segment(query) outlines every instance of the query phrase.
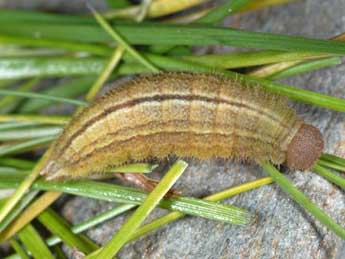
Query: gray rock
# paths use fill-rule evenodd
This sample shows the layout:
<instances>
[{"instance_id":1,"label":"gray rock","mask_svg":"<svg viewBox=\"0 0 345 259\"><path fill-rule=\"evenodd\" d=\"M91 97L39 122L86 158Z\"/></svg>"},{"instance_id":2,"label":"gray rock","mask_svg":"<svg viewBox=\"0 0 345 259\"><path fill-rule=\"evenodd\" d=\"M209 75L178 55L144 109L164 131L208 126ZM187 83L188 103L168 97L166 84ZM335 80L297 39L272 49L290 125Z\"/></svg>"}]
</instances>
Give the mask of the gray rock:
<instances>
[{"instance_id":1,"label":"gray rock","mask_svg":"<svg viewBox=\"0 0 345 259\"><path fill-rule=\"evenodd\" d=\"M258 215L258 219L252 226L242 227L229 225L194 217L187 217L172 223L125 246L117 256L122 259L141 258L301 258L345 258L345 242L329 231L288 197L275 183L237 196L224 202L242 207ZM258 31L297 35L319 38L328 38L345 31L345 0L306 0L249 13L239 17L240 28ZM266 175L257 165L243 165L233 162L207 161L203 162L190 160L189 167L177 184L177 188L183 190L186 195L201 197ZM312 172L300 172L286 171L287 177L316 204L345 228L345 197L344 192ZM303 104L295 103L296 109L306 121L318 126L324 134L327 152L345 157L345 135L344 114ZM345 97L345 66L341 65L335 68L325 69L286 80L285 83L339 97ZM71 222L76 223L108 208L114 204L81 198L71 198L64 206L63 213ZM105 244L126 220L128 214L109 221L87 232L90 237L101 244ZM148 221L166 212L158 208L149 217ZM234 25L238 24L238 17L226 19L225 23ZM231 50L231 48L216 47L210 50L218 52Z\"/></svg>"}]
</instances>

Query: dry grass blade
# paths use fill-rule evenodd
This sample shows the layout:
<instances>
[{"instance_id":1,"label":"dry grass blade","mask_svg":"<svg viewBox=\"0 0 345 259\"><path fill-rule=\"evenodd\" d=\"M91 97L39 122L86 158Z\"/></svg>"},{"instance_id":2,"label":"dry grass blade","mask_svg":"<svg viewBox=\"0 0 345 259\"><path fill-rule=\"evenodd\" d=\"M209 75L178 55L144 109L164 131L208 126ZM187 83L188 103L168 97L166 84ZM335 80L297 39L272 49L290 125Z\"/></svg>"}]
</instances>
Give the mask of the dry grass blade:
<instances>
[{"instance_id":1,"label":"dry grass blade","mask_svg":"<svg viewBox=\"0 0 345 259\"><path fill-rule=\"evenodd\" d=\"M43 211L53 203L57 198L61 196L61 193L57 192L46 192L25 209L25 211L5 229L5 230L0 233L0 241L2 241L6 240L10 238L14 235L22 228L30 222L35 218Z\"/></svg>"}]
</instances>

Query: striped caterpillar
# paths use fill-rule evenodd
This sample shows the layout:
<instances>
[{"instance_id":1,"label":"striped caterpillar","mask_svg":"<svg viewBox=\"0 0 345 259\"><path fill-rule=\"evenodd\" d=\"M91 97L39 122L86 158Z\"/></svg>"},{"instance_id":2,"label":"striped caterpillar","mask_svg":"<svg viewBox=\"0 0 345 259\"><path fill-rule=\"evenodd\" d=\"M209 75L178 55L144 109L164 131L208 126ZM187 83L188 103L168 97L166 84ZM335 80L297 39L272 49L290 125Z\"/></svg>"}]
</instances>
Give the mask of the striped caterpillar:
<instances>
[{"instance_id":1,"label":"striped caterpillar","mask_svg":"<svg viewBox=\"0 0 345 259\"><path fill-rule=\"evenodd\" d=\"M139 77L112 90L102 97L97 99L71 120L55 143L48 161L41 173L49 180L90 177L102 172L110 167L124 164L130 161L142 161L152 157L163 158L171 154L181 157L194 157L200 159L209 159L214 157L227 158L236 158L258 162L269 161L277 165L285 163L290 168L302 170L311 168L322 152L323 146L322 137L318 129L303 122L288 105L284 98L267 92L258 86L245 86L231 79L209 74L179 73L163 73Z\"/></svg>"}]
</instances>

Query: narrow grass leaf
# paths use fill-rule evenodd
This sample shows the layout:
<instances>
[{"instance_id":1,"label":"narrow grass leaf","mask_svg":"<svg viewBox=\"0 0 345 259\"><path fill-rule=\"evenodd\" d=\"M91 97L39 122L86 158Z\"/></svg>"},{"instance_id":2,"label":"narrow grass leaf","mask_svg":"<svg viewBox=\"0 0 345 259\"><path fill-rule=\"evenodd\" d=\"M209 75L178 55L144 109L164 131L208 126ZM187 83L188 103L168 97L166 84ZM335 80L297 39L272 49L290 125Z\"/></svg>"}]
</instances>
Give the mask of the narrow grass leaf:
<instances>
[{"instance_id":1,"label":"narrow grass leaf","mask_svg":"<svg viewBox=\"0 0 345 259\"><path fill-rule=\"evenodd\" d=\"M7 113L15 109L23 98L19 98L15 96L6 96L2 98L0 102L0 109L2 113ZM22 84L16 88L16 91L28 91L32 89L39 81L39 79L38 78L34 78Z\"/></svg>"},{"instance_id":2,"label":"narrow grass leaf","mask_svg":"<svg viewBox=\"0 0 345 259\"><path fill-rule=\"evenodd\" d=\"M24 210L20 215L20 216L15 219L5 230L0 233L0 241L2 241L6 240L10 238L14 235L26 225L29 223L43 211L52 204L55 200L61 196L61 193L55 192L46 192L37 199Z\"/></svg>"},{"instance_id":3,"label":"narrow grass leaf","mask_svg":"<svg viewBox=\"0 0 345 259\"><path fill-rule=\"evenodd\" d=\"M88 93L85 100L92 100L96 95L106 81L110 76L115 67L119 64L124 53L126 48L129 49L131 48L121 37L117 32L113 30L109 24L103 18L103 17L94 10L91 9L93 14L97 21L102 27L106 31L116 40L122 42L122 45L116 47L110 59ZM151 0L144 0L141 4L138 15L136 20L139 22L145 18L147 11L151 4ZM144 61L144 63L142 62L145 65L150 69L156 69L148 62L137 54L133 49L134 53L140 58L139 61Z\"/></svg>"},{"instance_id":4,"label":"narrow grass leaf","mask_svg":"<svg viewBox=\"0 0 345 259\"><path fill-rule=\"evenodd\" d=\"M214 27L207 25L170 25L155 23L138 23L122 24L118 23L112 27L122 37L120 38L113 34L112 37L117 37L117 42L124 46L129 53L134 53L132 48L128 48L129 44L152 45L186 45L190 46L201 45L223 45L250 48L289 51L302 51L332 54L345 54L345 44L337 41L314 39L296 36L291 36L259 32L254 32L229 28ZM100 28L94 25L74 25L35 23L12 23L9 21L5 26L0 26L0 33L6 35L25 36L33 39L32 30L41 35L41 39L51 39L72 41L101 43L105 41L109 41L112 38ZM123 37L128 43L121 41Z\"/></svg>"},{"instance_id":5,"label":"narrow grass leaf","mask_svg":"<svg viewBox=\"0 0 345 259\"><path fill-rule=\"evenodd\" d=\"M203 199L215 202L232 197L233 196L272 183L273 179L270 177L265 177L263 178L246 183L231 188L209 196ZM87 220L72 227L72 231L75 233L79 233L86 230L91 228L105 221L118 215L131 209L137 205L124 204L99 214ZM137 238L166 224L186 215L179 212L172 212L155 220L139 228L131 237L129 241ZM47 239L46 242L50 247L57 244L62 241L58 237L54 236ZM15 257L17 255L12 255L9 259L19 259Z\"/></svg>"},{"instance_id":6,"label":"narrow grass leaf","mask_svg":"<svg viewBox=\"0 0 345 259\"><path fill-rule=\"evenodd\" d=\"M319 161L318 159L318 164L324 167L325 167L337 170L343 172L345 172L345 166L343 165L338 164L333 162L321 159Z\"/></svg>"},{"instance_id":7,"label":"narrow grass leaf","mask_svg":"<svg viewBox=\"0 0 345 259\"><path fill-rule=\"evenodd\" d=\"M280 173L277 169L268 162L265 162L261 164L263 168L286 193L288 193L291 198L300 205L311 214L318 220L323 224L329 228L330 230L343 239L345 239L345 229L343 228L314 204L300 191L289 182L287 178Z\"/></svg>"},{"instance_id":8,"label":"narrow grass leaf","mask_svg":"<svg viewBox=\"0 0 345 259\"><path fill-rule=\"evenodd\" d=\"M227 1L214 8L204 16L199 19L196 21L197 23L212 24L216 24L220 22L227 16L238 11L249 3L253 1L254 0L227 0Z\"/></svg>"},{"instance_id":9,"label":"narrow grass leaf","mask_svg":"<svg viewBox=\"0 0 345 259\"><path fill-rule=\"evenodd\" d=\"M18 216L28 205L38 194L38 192L39 191L35 190L27 193L13 209L5 218L5 219L0 222L0 232L1 232Z\"/></svg>"},{"instance_id":10,"label":"narrow grass leaf","mask_svg":"<svg viewBox=\"0 0 345 259\"><path fill-rule=\"evenodd\" d=\"M0 95L11 96L23 97L30 98L43 99L57 102L61 102L75 105L80 106L86 106L86 103L82 101L71 99L42 94L30 92L26 92L9 90L1 90L0 88Z\"/></svg>"},{"instance_id":11,"label":"narrow grass leaf","mask_svg":"<svg viewBox=\"0 0 345 259\"><path fill-rule=\"evenodd\" d=\"M71 229L72 232L77 234L96 226L104 222L121 214L130 210L135 207L137 206L133 204L125 204L123 205L119 205L114 208L99 214L81 223L74 225ZM61 239L57 236L52 236L46 240L46 243L50 246L56 245L57 244L61 242Z\"/></svg>"},{"instance_id":12,"label":"narrow grass leaf","mask_svg":"<svg viewBox=\"0 0 345 259\"><path fill-rule=\"evenodd\" d=\"M96 58L92 57L88 58L56 57L47 58L45 57L29 57L25 59L17 58L2 58L0 61L0 79L17 79L40 76L41 77L59 77L70 76L93 75L98 75L106 64L106 60L102 58ZM44 100L51 101L50 96L54 96L54 92L49 95L44 95L44 98L40 98L39 100ZM45 97L48 96L48 99ZM30 69L26 68L30 67ZM74 103L73 99L72 103Z\"/></svg>"},{"instance_id":13,"label":"narrow grass leaf","mask_svg":"<svg viewBox=\"0 0 345 259\"><path fill-rule=\"evenodd\" d=\"M144 201L147 196L145 192L135 189L102 182L84 181L77 181L60 183L37 180L33 186L34 189L37 189L51 191L59 191L80 196L114 202L139 205ZM252 217L251 214L237 207L221 204L211 202L189 197L175 197L173 198L165 198L159 203L159 207L171 210L179 211L189 215L192 215L234 224L244 225L248 223ZM0 174L0 188L15 188L23 178L23 175L4 175Z\"/></svg>"},{"instance_id":14,"label":"narrow grass leaf","mask_svg":"<svg viewBox=\"0 0 345 259\"><path fill-rule=\"evenodd\" d=\"M16 232L24 225L29 222L58 198L60 197L61 193L53 192L46 192L45 194L27 208L13 224L2 233L0 235L0 239L6 239L11 236ZM124 166L112 168L116 171L118 170L122 172L132 172L131 169L138 173L148 173L152 171L157 165L153 165L142 163L135 164L131 164ZM18 180L18 175L20 179L20 177L24 177L28 173L22 172L18 172L18 174L10 173L12 174L0 173L3 178L11 177ZM9 214L15 213L15 209ZM128 206L133 206L132 204Z\"/></svg>"},{"instance_id":15,"label":"narrow grass leaf","mask_svg":"<svg viewBox=\"0 0 345 259\"><path fill-rule=\"evenodd\" d=\"M249 182L236 186L215 194L205 197L204 200L216 202L229 198L238 194L252 190L271 183L274 181L271 177L266 177L260 179ZM136 239L156 229L176 220L185 216L186 215L180 212L175 211L168 214L158 218L149 223L144 225L132 234L129 241Z\"/></svg>"},{"instance_id":16,"label":"narrow grass leaf","mask_svg":"<svg viewBox=\"0 0 345 259\"><path fill-rule=\"evenodd\" d=\"M118 46L114 51L107 65L106 65L101 73L90 89L85 99L89 101L93 99L97 94L103 85L109 77L114 69L119 63L121 59L124 52L124 48L122 46Z\"/></svg>"},{"instance_id":17,"label":"narrow grass leaf","mask_svg":"<svg viewBox=\"0 0 345 259\"><path fill-rule=\"evenodd\" d=\"M47 144L53 141L56 137L54 134L53 136L49 135L51 136L42 137L18 143L19 144L4 144L0 146L0 157L3 156L7 156L13 154L22 153L32 149L33 148L39 147L43 145Z\"/></svg>"},{"instance_id":18,"label":"narrow grass leaf","mask_svg":"<svg viewBox=\"0 0 345 259\"><path fill-rule=\"evenodd\" d=\"M30 259L29 255L26 252L20 244L14 239L12 239L9 241L12 247L20 257L22 259Z\"/></svg>"},{"instance_id":19,"label":"narrow grass leaf","mask_svg":"<svg viewBox=\"0 0 345 259\"><path fill-rule=\"evenodd\" d=\"M79 15L58 14L54 13L42 12L25 10L17 9L0 9L0 22L4 23L5 22L10 20L24 23L28 22L49 23L67 23L65 24L75 23L79 24L84 23L91 23L94 21L90 18L85 16Z\"/></svg>"},{"instance_id":20,"label":"narrow grass leaf","mask_svg":"<svg viewBox=\"0 0 345 259\"><path fill-rule=\"evenodd\" d=\"M58 49L36 49L30 48L23 46L8 46L0 45L0 56L1 58L12 57L23 57L44 56L55 56L67 54L67 51Z\"/></svg>"},{"instance_id":21,"label":"narrow grass leaf","mask_svg":"<svg viewBox=\"0 0 345 259\"><path fill-rule=\"evenodd\" d=\"M0 141L9 141L27 139L38 138L42 137L55 136L61 132L61 127L30 127L30 128L15 130L1 131L0 137Z\"/></svg>"},{"instance_id":22,"label":"narrow grass leaf","mask_svg":"<svg viewBox=\"0 0 345 259\"><path fill-rule=\"evenodd\" d=\"M50 152L46 152L44 156L41 159L36 165L32 171L20 184L17 188L15 192L6 202L1 208L0 211L0 222L4 220L4 219L11 211L16 205L24 195L26 191L28 191L32 184L36 179L38 177L39 173L43 167Z\"/></svg>"},{"instance_id":23,"label":"narrow grass leaf","mask_svg":"<svg viewBox=\"0 0 345 259\"><path fill-rule=\"evenodd\" d=\"M345 189L345 179L342 177L337 175L331 171L325 168L318 162L313 168L313 169L315 172L329 181L343 189Z\"/></svg>"},{"instance_id":24,"label":"narrow grass leaf","mask_svg":"<svg viewBox=\"0 0 345 259\"><path fill-rule=\"evenodd\" d=\"M332 57L334 58L329 58L312 61L306 62L299 64L296 65L282 71L265 78L272 80L282 79L288 77L294 76L321 69L322 68L332 67L341 64L341 59L337 57Z\"/></svg>"},{"instance_id":25,"label":"narrow grass leaf","mask_svg":"<svg viewBox=\"0 0 345 259\"><path fill-rule=\"evenodd\" d=\"M12 129L16 129L39 125L39 123L33 122L19 122L13 121L15 122L0 123L0 131Z\"/></svg>"},{"instance_id":26,"label":"narrow grass leaf","mask_svg":"<svg viewBox=\"0 0 345 259\"><path fill-rule=\"evenodd\" d=\"M88 238L84 235L79 234L79 235L75 234L70 230L70 226L67 221L66 221L61 217L53 210L50 208L48 208L38 216L38 220L48 229L54 234L60 237L63 241L65 243L71 248L76 248L80 251L86 254L90 253L98 248L98 246Z\"/></svg>"},{"instance_id":27,"label":"narrow grass leaf","mask_svg":"<svg viewBox=\"0 0 345 259\"><path fill-rule=\"evenodd\" d=\"M106 64L106 60L102 58L96 58L92 57L88 58L56 57L47 58L45 57L29 57L25 59L19 58L4 58L0 59L0 79L17 79L40 76L41 77L56 77L71 76L94 75L98 75ZM50 95L44 95L44 97L39 99L51 101L50 96L53 96L54 92ZM73 105L75 100L71 101ZM36 93L36 97L40 97ZM56 98L62 98L61 96ZM48 96L48 99L45 97ZM30 69L26 68L30 67Z\"/></svg>"},{"instance_id":28,"label":"narrow grass leaf","mask_svg":"<svg viewBox=\"0 0 345 259\"><path fill-rule=\"evenodd\" d=\"M0 122L21 122L40 123L51 124L62 125L66 124L69 121L70 117L68 116L46 115L28 115L16 114L4 115L0 114Z\"/></svg>"},{"instance_id":29,"label":"narrow grass leaf","mask_svg":"<svg viewBox=\"0 0 345 259\"><path fill-rule=\"evenodd\" d=\"M160 0L156 0L149 6L147 16L150 18L154 18L171 14L187 9L200 4L207 1L205 0L178 0L172 1ZM124 18L135 19L140 11L140 7L138 4L137 6L133 6L121 9L116 9L104 12L102 14L105 18L109 19L120 18Z\"/></svg>"},{"instance_id":30,"label":"narrow grass leaf","mask_svg":"<svg viewBox=\"0 0 345 259\"><path fill-rule=\"evenodd\" d=\"M34 38L26 37L22 37L15 35L0 35L0 44L10 44L19 46L32 47L32 46L36 47L40 47L51 48L57 50L59 49L66 50L83 54L84 53L88 53L100 56L107 56L113 51L110 47L99 45L84 43L77 41L68 41L52 39Z\"/></svg>"},{"instance_id":31,"label":"narrow grass leaf","mask_svg":"<svg viewBox=\"0 0 345 259\"><path fill-rule=\"evenodd\" d=\"M338 165L343 166L345 167L345 159L331 154L322 154L321 157L322 160L328 161Z\"/></svg>"},{"instance_id":32,"label":"narrow grass leaf","mask_svg":"<svg viewBox=\"0 0 345 259\"><path fill-rule=\"evenodd\" d=\"M42 91L42 93L47 95L68 98L74 98L86 93L90 88L95 78L94 76L85 76L79 78L73 79L63 83L56 86L49 87L49 88ZM18 112L23 113L33 113L38 111L53 104L50 100L42 99L29 99L19 107Z\"/></svg>"},{"instance_id":33,"label":"narrow grass leaf","mask_svg":"<svg viewBox=\"0 0 345 259\"><path fill-rule=\"evenodd\" d=\"M290 2L294 2L299 0L261 0L259 1L254 1L243 7L240 11L241 12L246 12L259 9L265 8L271 6L285 4Z\"/></svg>"},{"instance_id":34,"label":"narrow grass leaf","mask_svg":"<svg viewBox=\"0 0 345 259\"><path fill-rule=\"evenodd\" d=\"M138 228L145 219L153 210L157 206L159 202L183 173L187 167L187 163L179 159L168 171L160 181L153 191L149 194L145 200L123 225L120 229L115 235L101 250L95 258L102 259L109 259L113 258L130 237L133 232Z\"/></svg>"},{"instance_id":35,"label":"narrow grass leaf","mask_svg":"<svg viewBox=\"0 0 345 259\"><path fill-rule=\"evenodd\" d=\"M320 58L328 56L324 54L320 54L301 52L291 52L273 51L268 50L264 51L251 51L236 53L214 54L202 55L198 56L192 55L179 57L185 60L194 62L200 64L205 65L216 68L220 68L229 69L246 67L263 65L268 64L279 62L283 62L301 60L305 60L315 58Z\"/></svg>"},{"instance_id":36,"label":"narrow grass leaf","mask_svg":"<svg viewBox=\"0 0 345 259\"><path fill-rule=\"evenodd\" d=\"M44 242L41 238L40 235L34 228L31 224L27 224L18 234L18 236L25 246L30 252L35 259L54 259L54 257Z\"/></svg>"},{"instance_id":37,"label":"narrow grass leaf","mask_svg":"<svg viewBox=\"0 0 345 259\"><path fill-rule=\"evenodd\" d=\"M134 163L126 165L115 167L110 169L109 171L112 172L131 173L150 173L158 166L157 164L141 163Z\"/></svg>"},{"instance_id":38,"label":"narrow grass leaf","mask_svg":"<svg viewBox=\"0 0 345 259\"><path fill-rule=\"evenodd\" d=\"M116 8L121 8L130 6L131 4L129 0L108 0L106 1L108 5L108 6L115 9Z\"/></svg>"},{"instance_id":39,"label":"narrow grass leaf","mask_svg":"<svg viewBox=\"0 0 345 259\"><path fill-rule=\"evenodd\" d=\"M32 169L34 166L35 164L36 163L30 160L21 159L17 158L9 157L2 157L4 158L0 158L0 165L5 166L13 167L19 169L27 169L25 170Z\"/></svg>"},{"instance_id":40,"label":"narrow grass leaf","mask_svg":"<svg viewBox=\"0 0 345 259\"><path fill-rule=\"evenodd\" d=\"M105 20L96 10L92 9L92 12L94 16L97 21L107 33L131 55L140 63L144 65L146 67L153 72L159 72L159 69L158 69L153 65L143 56L136 50L132 47L127 42L123 36L122 38L121 33L120 33ZM122 57L122 51L124 51L120 49L120 53Z\"/></svg>"},{"instance_id":41,"label":"narrow grass leaf","mask_svg":"<svg viewBox=\"0 0 345 259\"><path fill-rule=\"evenodd\" d=\"M52 248L52 252L53 251L56 258L57 259L68 259L66 254L64 252L61 246L53 246Z\"/></svg>"}]
</instances>

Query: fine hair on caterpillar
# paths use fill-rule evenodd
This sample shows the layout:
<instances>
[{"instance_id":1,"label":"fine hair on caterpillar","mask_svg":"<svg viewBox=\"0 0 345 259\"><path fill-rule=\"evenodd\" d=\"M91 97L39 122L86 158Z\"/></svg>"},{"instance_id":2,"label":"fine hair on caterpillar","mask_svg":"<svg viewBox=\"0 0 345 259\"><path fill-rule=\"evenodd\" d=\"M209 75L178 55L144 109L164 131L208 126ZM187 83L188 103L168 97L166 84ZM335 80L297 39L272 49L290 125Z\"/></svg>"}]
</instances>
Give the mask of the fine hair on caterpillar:
<instances>
[{"instance_id":1,"label":"fine hair on caterpillar","mask_svg":"<svg viewBox=\"0 0 345 259\"><path fill-rule=\"evenodd\" d=\"M164 158L171 154L181 157L194 157L199 159L224 158L233 158L258 162L269 161L276 165L285 164L290 168L304 170L311 168L320 156L323 149L323 141L319 129L307 124L299 118L283 97L267 92L261 86L247 86L236 80L212 74L198 73L161 73L138 77L117 87L94 101L86 108L75 116L65 128L54 144L49 158L41 174L49 180L62 179L85 178L101 172L112 166L117 166L133 161L141 161L151 158Z\"/></svg>"}]
</instances>

